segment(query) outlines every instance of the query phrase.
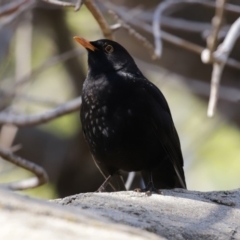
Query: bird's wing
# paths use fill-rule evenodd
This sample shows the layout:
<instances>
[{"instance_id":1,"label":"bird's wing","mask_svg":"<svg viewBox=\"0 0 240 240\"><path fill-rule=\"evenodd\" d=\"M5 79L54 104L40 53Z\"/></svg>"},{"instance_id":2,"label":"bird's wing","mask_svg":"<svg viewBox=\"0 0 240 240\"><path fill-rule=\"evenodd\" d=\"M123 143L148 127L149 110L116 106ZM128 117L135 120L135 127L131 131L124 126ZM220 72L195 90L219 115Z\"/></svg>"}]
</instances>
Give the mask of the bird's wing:
<instances>
[{"instance_id":1,"label":"bird's wing","mask_svg":"<svg viewBox=\"0 0 240 240\"><path fill-rule=\"evenodd\" d=\"M143 100L144 100L145 109L147 109L148 115L148 120L147 122L153 130L156 135L156 139L159 139L159 142L165 151L169 158L173 166L179 181L182 187L186 188L185 178L183 170L183 160L179 138L173 122L173 121L169 107L165 98L159 89L154 85L147 80L145 80L135 89Z\"/></svg>"}]
</instances>

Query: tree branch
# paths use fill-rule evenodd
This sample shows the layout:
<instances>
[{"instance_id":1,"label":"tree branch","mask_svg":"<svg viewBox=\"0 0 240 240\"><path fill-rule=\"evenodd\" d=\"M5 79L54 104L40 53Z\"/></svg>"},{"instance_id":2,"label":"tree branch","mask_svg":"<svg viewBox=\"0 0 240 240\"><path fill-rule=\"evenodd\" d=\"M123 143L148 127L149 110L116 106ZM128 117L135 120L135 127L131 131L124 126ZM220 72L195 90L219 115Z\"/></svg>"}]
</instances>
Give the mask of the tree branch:
<instances>
[{"instance_id":1,"label":"tree branch","mask_svg":"<svg viewBox=\"0 0 240 240\"><path fill-rule=\"evenodd\" d=\"M96 5L94 4L92 0L85 0L84 3L85 5L91 13L98 23L100 27L105 38L112 40L114 40L114 38L112 34L112 31L109 25L105 19L103 15Z\"/></svg>"},{"instance_id":2,"label":"tree branch","mask_svg":"<svg viewBox=\"0 0 240 240\"><path fill-rule=\"evenodd\" d=\"M19 1L12 2L8 4L1 6L0 11L0 17L2 17L8 15L9 15L15 12L23 5L27 2L31 0L17 0Z\"/></svg>"},{"instance_id":3,"label":"tree branch","mask_svg":"<svg viewBox=\"0 0 240 240\"><path fill-rule=\"evenodd\" d=\"M122 20L114 11L110 10L109 11L109 12L119 24L117 27L121 27L127 30L129 34L130 35L134 37L140 42L142 43L144 47L145 47L149 50L151 55L153 59L157 59L155 58L157 57L154 52L154 48L152 44L144 37L129 25Z\"/></svg>"},{"instance_id":4,"label":"tree branch","mask_svg":"<svg viewBox=\"0 0 240 240\"><path fill-rule=\"evenodd\" d=\"M222 73L227 62L229 56L233 48L236 41L240 35L240 16L234 23L231 27L225 39L221 45L220 45L215 53L215 55L219 57L223 61L220 63L214 63L211 81L211 89L209 102L208 109L208 113L207 113L209 117L212 117L214 114L217 102L218 96L219 86L222 74Z\"/></svg>"},{"instance_id":5,"label":"tree branch","mask_svg":"<svg viewBox=\"0 0 240 240\"><path fill-rule=\"evenodd\" d=\"M55 5L65 7L75 7L76 4L70 2L66 2L57 0L42 0L42 1Z\"/></svg>"},{"instance_id":6,"label":"tree branch","mask_svg":"<svg viewBox=\"0 0 240 240\"><path fill-rule=\"evenodd\" d=\"M108 9L112 10L118 14L122 19L128 23L149 33L152 34L152 26L138 18L132 18L128 11L125 9L116 7L115 5L107 1L102 2ZM179 37L173 35L173 34L163 31L161 31L161 38L167 42L168 42L177 46L196 53L202 56L202 59L204 54L205 53L204 48L194 43L188 41ZM235 59L229 58L227 59L226 65L233 68L240 70L240 62L236 61ZM209 5L212 7L213 3L206 2L198 0L189 0L190 2L194 2L202 5ZM213 57L215 62L221 63L224 60L220 58L222 57L217 56L216 57L214 53ZM228 4L227 6L226 4L226 9L230 10L234 10L234 8L231 4L231 9ZM186 0L179 1L173 0L173 2L180 3L186 2Z\"/></svg>"},{"instance_id":7,"label":"tree branch","mask_svg":"<svg viewBox=\"0 0 240 240\"><path fill-rule=\"evenodd\" d=\"M45 123L54 119L60 116L62 116L75 111L79 110L80 107L82 102L81 97L78 97L53 109L40 114L31 115L31 116L22 115L18 115L10 113L2 112L0 114L0 124L12 124L20 127L27 126L39 125L40 124Z\"/></svg>"},{"instance_id":8,"label":"tree branch","mask_svg":"<svg viewBox=\"0 0 240 240\"><path fill-rule=\"evenodd\" d=\"M100 27L105 38L112 40L114 39L113 34L112 36L112 31L110 27L105 19L103 15L96 5L92 0L88 0L80 1L82 0L77 0L76 4L68 2L65 2L57 0L42 0L42 1L50 3L56 5L64 7L75 7L75 11L78 11L83 3L85 4L85 5L91 13L98 23Z\"/></svg>"},{"instance_id":9,"label":"tree branch","mask_svg":"<svg viewBox=\"0 0 240 240\"><path fill-rule=\"evenodd\" d=\"M11 2L2 6L0 6L0 19L1 19L0 23L0 27L1 27L12 22L14 20L21 14L25 11L29 10L30 8L34 6L35 2L35 0L17 0L13 2Z\"/></svg>"},{"instance_id":10,"label":"tree branch","mask_svg":"<svg viewBox=\"0 0 240 240\"><path fill-rule=\"evenodd\" d=\"M74 11L75 10L76 11L80 10L80 9L83 4L83 0L77 0L75 7Z\"/></svg>"},{"instance_id":11,"label":"tree branch","mask_svg":"<svg viewBox=\"0 0 240 240\"><path fill-rule=\"evenodd\" d=\"M75 57L84 53L84 51L80 49L73 49L56 56L53 57L44 62L44 63L35 69L31 71L31 74L28 74L19 79L17 79L15 84L12 88L11 90L7 91L2 90L2 92L5 92L5 96L1 97L0 108L0 109L4 108L13 97L15 97L18 87L26 83L36 76L41 73L46 69L60 62L62 62L74 57Z\"/></svg>"},{"instance_id":12,"label":"tree branch","mask_svg":"<svg viewBox=\"0 0 240 240\"><path fill-rule=\"evenodd\" d=\"M37 165L36 164L22 158L8 151L1 148L0 149L0 156L6 160L14 164L31 172L37 176L35 177L24 180L16 182L4 184L0 184L0 187L2 187L9 190L15 190L13 191L19 190L23 190L31 188L34 188L42 185L48 181L48 177L47 174L43 168Z\"/></svg>"},{"instance_id":13,"label":"tree branch","mask_svg":"<svg viewBox=\"0 0 240 240\"><path fill-rule=\"evenodd\" d=\"M223 20L224 13L224 9L226 2L226 0L216 0L216 8L215 15L212 20L212 31L208 38L207 39L208 54L208 58L205 58L205 63L213 63L214 59L213 60L213 55L217 47L218 41L218 36Z\"/></svg>"},{"instance_id":14,"label":"tree branch","mask_svg":"<svg viewBox=\"0 0 240 240\"><path fill-rule=\"evenodd\" d=\"M187 84L195 94L201 95L205 97L209 97L208 90L209 92L209 84L205 82L191 78L182 77L178 75L177 76L177 82L174 80L172 80L173 83L177 85L177 83ZM219 98L225 101L227 101L235 103L240 100L240 90L237 89L232 87L222 86L219 90ZM136 61L138 65L139 65L144 69L146 69L160 74L161 73L167 74L167 71L156 65L151 64L139 59L140 58L135 58Z\"/></svg>"}]
</instances>

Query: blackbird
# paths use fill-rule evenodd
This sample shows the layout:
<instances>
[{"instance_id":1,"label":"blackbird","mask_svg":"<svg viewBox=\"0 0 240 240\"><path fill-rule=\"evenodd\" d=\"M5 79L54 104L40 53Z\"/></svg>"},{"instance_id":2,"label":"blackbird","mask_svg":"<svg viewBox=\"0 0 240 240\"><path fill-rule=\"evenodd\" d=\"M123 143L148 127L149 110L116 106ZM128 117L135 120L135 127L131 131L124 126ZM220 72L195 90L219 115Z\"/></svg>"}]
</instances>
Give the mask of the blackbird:
<instances>
[{"instance_id":1,"label":"blackbird","mask_svg":"<svg viewBox=\"0 0 240 240\"><path fill-rule=\"evenodd\" d=\"M183 160L179 138L173 122L169 107L165 98L160 90L144 76L127 50L116 42L105 39L90 42L80 37L73 37L76 41L86 48L88 55L88 73L85 81L83 85L81 113L80 112L83 132L96 164L105 177L105 181L97 191L104 191L109 182L110 178L121 170L129 172L132 171L141 171L146 187L143 191L154 192L158 192L158 189L177 188L186 188L186 184L183 167Z\"/></svg>"}]
</instances>

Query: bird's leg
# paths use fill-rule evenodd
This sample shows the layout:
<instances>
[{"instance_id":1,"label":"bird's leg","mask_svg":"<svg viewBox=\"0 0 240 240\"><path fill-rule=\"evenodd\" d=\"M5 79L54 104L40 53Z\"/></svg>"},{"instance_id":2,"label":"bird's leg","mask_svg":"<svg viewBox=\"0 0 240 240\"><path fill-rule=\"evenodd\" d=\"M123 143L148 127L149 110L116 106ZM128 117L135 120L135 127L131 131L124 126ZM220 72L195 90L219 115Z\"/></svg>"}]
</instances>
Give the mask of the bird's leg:
<instances>
[{"instance_id":1,"label":"bird's leg","mask_svg":"<svg viewBox=\"0 0 240 240\"><path fill-rule=\"evenodd\" d=\"M125 192L127 190L125 184L125 182L122 175L120 174L119 173L120 183L118 183L122 185L122 188L124 188ZM119 186L120 187L121 189L121 186Z\"/></svg>"},{"instance_id":2,"label":"bird's leg","mask_svg":"<svg viewBox=\"0 0 240 240\"><path fill-rule=\"evenodd\" d=\"M97 192L105 192L105 189L109 183L110 178L111 180L112 175L109 175L98 189Z\"/></svg>"},{"instance_id":3,"label":"bird's leg","mask_svg":"<svg viewBox=\"0 0 240 240\"><path fill-rule=\"evenodd\" d=\"M152 176L152 172L150 172L149 177L149 181L147 187L143 190L145 190L147 196L151 196L153 192L154 193L161 194L163 193L158 189L154 187L153 179Z\"/></svg>"},{"instance_id":4,"label":"bird's leg","mask_svg":"<svg viewBox=\"0 0 240 240\"><path fill-rule=\"evenodd\" d=\"M138 188L133 191L140 192L145 192L147 196L151 196L152 194L153 193L162 194L161 190L158 189L154 187L154 185L152 175L152 170L149 174L149 181L146 188L142 189Z\"/></svg>"}]
</instances>

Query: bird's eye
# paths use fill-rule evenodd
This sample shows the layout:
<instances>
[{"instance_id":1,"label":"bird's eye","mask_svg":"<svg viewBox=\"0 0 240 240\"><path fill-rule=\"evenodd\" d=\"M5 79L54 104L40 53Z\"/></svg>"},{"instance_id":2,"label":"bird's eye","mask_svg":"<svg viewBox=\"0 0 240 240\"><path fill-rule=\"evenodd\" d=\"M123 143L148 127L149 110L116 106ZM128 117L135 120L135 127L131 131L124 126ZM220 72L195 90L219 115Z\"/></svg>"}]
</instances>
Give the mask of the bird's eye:
<instances>
[{"instance_id":1,"label":"bird's eye","mask_svg":"<svg viewBox=\"0 0 240 240\"><path fill-rule=\"evenodd\" d=\"M115 50L114 49L111 45L107 45L105 48L105 50L107 53L111 53Z\"/></svg>"}]
</instances>

